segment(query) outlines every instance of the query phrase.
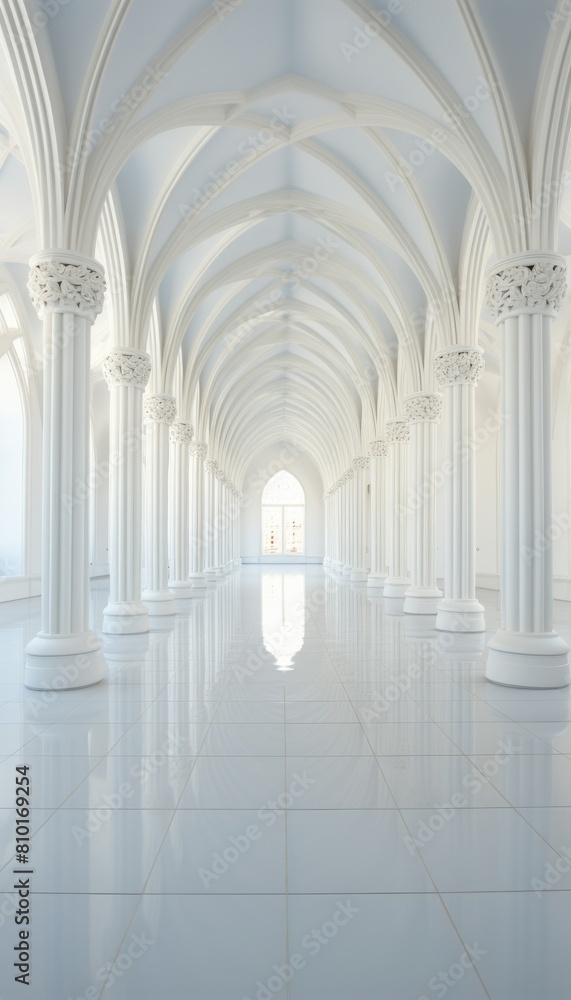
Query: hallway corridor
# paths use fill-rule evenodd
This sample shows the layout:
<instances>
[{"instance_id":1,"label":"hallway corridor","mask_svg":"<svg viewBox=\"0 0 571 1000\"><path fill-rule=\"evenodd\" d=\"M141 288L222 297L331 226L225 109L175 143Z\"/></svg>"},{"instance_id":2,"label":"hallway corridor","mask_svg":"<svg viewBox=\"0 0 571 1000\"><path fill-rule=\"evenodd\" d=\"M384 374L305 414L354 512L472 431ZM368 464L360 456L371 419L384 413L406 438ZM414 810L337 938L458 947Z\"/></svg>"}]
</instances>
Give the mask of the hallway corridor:
<instances>
[{"instance_id":1,"label":"hallway corridor","mask_svg":"<svg viewBox=\"0 0 571 1000\"><path fill-rule=\"evenodd\" d=\"M105 641L110 678L97 686L58 693L23 689L24 646L38 625L39 599L0 605L1 641L7 663L0 687L0 785L2 793L1 923L11 923L14 910L14 777L16 765L29 765L32 791L32 923L43 931L34 939L34 982L26 996L52 1000L153 997L174 1000L417 1000L453 991L455 999L564 1000L569 996L568 930L571 919L571 743L568 690L517 690L486 683L478 656L485 638L434 632L434 618L389 613L391 602L367 599L366 590L332 578L316 567L248 567L229 577L201 601L181 601L169 630ZM100 628L108 581L91 590L92 614ZM491 632L497 624L496 593L479 591ZM571 639L567 604L555 602L559 634ZM3 968L11 968L13 933L0 936ZM5 980L3 1000L19 996L19 985ZM75 941L63 960L62 942Z\"/></svg>"}]
</instances>

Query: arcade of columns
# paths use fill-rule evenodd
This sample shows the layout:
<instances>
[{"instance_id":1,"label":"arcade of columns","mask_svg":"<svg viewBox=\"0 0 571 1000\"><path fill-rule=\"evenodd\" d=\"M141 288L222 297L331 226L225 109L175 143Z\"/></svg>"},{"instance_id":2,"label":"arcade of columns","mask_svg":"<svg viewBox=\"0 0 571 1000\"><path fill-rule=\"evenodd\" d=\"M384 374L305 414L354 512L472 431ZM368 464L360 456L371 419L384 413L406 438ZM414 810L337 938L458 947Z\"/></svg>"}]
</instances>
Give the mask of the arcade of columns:
<instances>
[{"instance_id":1,"label":"arcade of columns","mask_svg":"<svg viewBox=\"0 0 571 1000\"><path fill-rule=\"evenodd\" d=\"M365 586L374 595L401 599L406 615L434 615L436 630L461 633L484 632L484 611L475 594L475 393L484 365L482 348L455 343L436 352L432 369L438 391L418 391L402 399L402 411L386 422L383 434L370 443L369 455L359 455L325 495L326 529L325 569ZM193 441L193 426L178 417L173 395L145 393L151 370L148 354L119 346L105 359L104 374L110 391L109 602L104 612L103 633L116 636L146 632L155 619L176 613L175 598L192 598L239 564L239 492L207 452L207 443ZM551 515L551 326L565 292L565 264L562 258L544 253L527 253L497 263L487 275L487 301L501 334L501 445L500 462L501 628L489 644L486 677L499 684L544 688L562 687L569 682L568 646L552 629L552 547L537 545L537 538L549 538ZM53 345L44 375L44 438L42 628L28 646L25 685L34 688L79 687L102 680L106 670L101 642L89 628L88 501L71 500L74 484L89 481L90 328L103 305L105 286L102 266L90 259L57 251L32 258L29 291L44 325L45 343ZM445 557L444 594L437 588L435 562L436 474L445 482ZM141 591L143 492L146 512L145 539L146 590ZM444 455L436 455L437 423L445 420ZM370 481L370 538L367 529L367 488ZM143 426L146 458L143 484Z\"/></svg>"}]
</instances>

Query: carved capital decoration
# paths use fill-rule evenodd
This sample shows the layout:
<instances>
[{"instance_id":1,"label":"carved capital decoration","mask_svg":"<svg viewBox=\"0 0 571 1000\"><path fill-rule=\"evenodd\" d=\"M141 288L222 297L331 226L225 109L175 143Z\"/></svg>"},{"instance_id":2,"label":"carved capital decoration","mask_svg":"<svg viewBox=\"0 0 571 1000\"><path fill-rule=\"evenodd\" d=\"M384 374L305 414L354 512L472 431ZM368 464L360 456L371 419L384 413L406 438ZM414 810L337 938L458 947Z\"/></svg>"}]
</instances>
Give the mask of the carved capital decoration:
<instances>
[{"instance_id":1,"label":"carved capital decoration","mask_svg":"<svg viewBox=\"0 0 571 1000\"><path fill-rule=\"evenodd\" d=\"M375 458L379 458L386 457L388 453L388 444L386 440L382 439L377 439L370 442L370 453L371 457Z\"/></svg>"},{"instance_id":2,"label":"carved capital decoration","mask_svg":"<svg viewBox=\"0 0 571 1000\"><path fill-rule=\"evenodd\" d=\"M160 394L155 394L145 397L143 402L144 416L145 423L165 423L170 425L174 420L176 416L176 401L174 397Z\"/></svg>"},{"instance_id":3,"label":"carved capital decoration","mask_svg":"<svg viewBox=\"0 0 571 1000\"><path fill-rule=\"evenodd\" d=\"M194 432L193 426L189 423L177 421L171 425L169 432L169 438L172 444L190 445Z\"/></svg>"},{"instance_id":4,"label":"carved capital decoration","mask_svg":"<svg viewBox=\"0 0 571 1000\"><path fill-rule=\"evenodd\" d=\"M347 483L351 481L353 479L354 475L354 469L351 467L346 470L343 476L344 482Z\"/></svg>"},{"instance_id":5,"label":"carved capital decoration","mask_svg":"<svg viewBox=\"0 0 571 1000\"><path fill-rule=\"evenodd\" d=\"M36 255L30 262L30 271L27 287L32 302L41 319L46 312L68 312L88 318L92 323L102 310L104 301L105 283L103 268L98 262L78 255L70 255L63 252L54 251L48 254Z\"/></svg>"},{"instance_id":6,"label":"carved capital decoration","mask_svg":"<svg viewBox=\"0 0 571 1000\"><path fill-rule=\"evenodd\" d=\"M522 313L542 313L556 315L566 294L566 266L564 258L554 255L528 253L501 261L488 271L486 278L486 304L497 323L507 316Z\"/></svg>"},{"instance_id":7,"label":"carved capital decoration","mask_svg":"<svg viewBox=\"0 0 571 1000\"><path fill-rule=\"evenodd\" d=\"M439 394L419 393L405 397L404 402L403 410L405 418L409 423L425 421L439 421L442 415L443 401L443 397Z\"/></svg>"},{"instance_id":8,"label":"carved capital decoration","mask_svg":"<svg viewBox=\"0 0 571 1000\"><path fill-rule=\"evenodd\" d=\"M189 451L192 456L198 459L203 460L207 457L207 446L205 442L197 441L193 441L190 445Z\"/></svg>"},{"instance_id":9,"label":"carved capital decoration","mask_svg":"<svg viewBox=\"0 0 571 1000\"><path fill-rule=\"evenodd\" d=\"M485 366L482 349L475 347L462 346L448 348L435 354L433 363L435 377L439 386L443 388L459 384L477 385Z\"/></svg>"},{"instance_id":10,"label":"carved capital decoration","mask_svg":"<svg viewBox=\"0 0 571 1000\"><path fill-rule=\"evenodd\" d=\"M205 468L207 472L212 475L215 475L218 468L218 464L216 460L210 459L205 460Z\"/></svg>"},{"instance_id":11,"label":"carved capital decoration","mask_svg":"<svg viewBox=\"0 0 571 1000\"><path fill-rule=\"evenodd\" d=\"M385 429L388 441L394 443L407 443L410 439L410 433L407 421L397 418L386 421Z\"/></svg>"},{"instance_id":12,"label":"carved capital decoration","mask_svg":"<svg viewBox=\"0 0 571 1000\"><path fill-rule=\"evenodd\" d=\"M103 374L109 388L116 386L132 386L138 389L144 390L148 382L151 371L151 364L147 354L126 348L125 350L120 348L107 355L102 365Z\"/></svg>"},{"instance_id":13,"label":"carved capital decoration","mask_svg":"<svg viewBox=\"0 0 571 1000\"><path fill-rule=\"evenodd\" d=\"M370 460L368 456L359 456L353 459L353 466L354 470L359 471L364 471L369 468Z\"/></svg>"}]
</instances>

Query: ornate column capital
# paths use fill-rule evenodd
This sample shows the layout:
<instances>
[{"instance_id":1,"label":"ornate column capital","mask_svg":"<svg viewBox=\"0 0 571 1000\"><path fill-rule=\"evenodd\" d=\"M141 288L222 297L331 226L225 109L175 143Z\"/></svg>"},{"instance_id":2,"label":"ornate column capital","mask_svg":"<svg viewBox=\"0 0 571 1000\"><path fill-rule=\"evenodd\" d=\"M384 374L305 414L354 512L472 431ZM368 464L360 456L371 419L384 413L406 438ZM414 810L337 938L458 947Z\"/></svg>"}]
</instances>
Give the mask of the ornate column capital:
<instances>
[{"instance_id":1,"label":"ornate column capital","mask_svg":"<svg viewBox=\"0 0 571 1000\"><path fill-rule=\"evenodd\" d=\"M176 401L174 397L160 394L153 394L145 397L143 402L144 416L145 423L165 423L170 425L174 420L176 416Z\"/></svg>"},{"instance_id":2,"label":"ornate column capital","mask_svg":"<svg viewBox=\"0 0 571 1000\"><path fill-rule=\"evenodd\" d=\"M437 394L421 392L405 396L403 408L405 419L410 423L422 422L426 421L431 422L437 422L441 420L443 405L443 398L441 394Z\"/></svg>"},{"instance_id":3,"label":"ornate column capital","mask_svg":"<svg viewBox=\"0 0 571 1000\"><path fill-rule=\"evenodd\" d=\"M215 475L218 468L218 464L216 460L211 459L207 459L204 464L205 464L206 472L210 474Z\"/></svg>"},{"instance_id":4,"label":"ornate column capital","mask_svg":"<svg viewBox=\"0 0 571 1000\"><path fill-rule=\"evenodd\" d=\"M105 287L104 268L96 260L63 250L56 249L36 255L30 259L30 271L27 287L32 302L41 319L46 312L65 312L88 318L92 323L102 310L104 301Z\"/></svg>"},{"instance_id":5,"label":"ornate column capital","mask_svg":"<svg viewBox=\"0 0 571 1000\"><path fill-rule=\"evenodd\" d=\"M558 255L539 252L529 252L498 261L486 274L486 303L497 324L509 316L516 316L522 313L556 315L566 294L566 263L564 258Z\"/></svg>"},{"instance_id":6,"label":"ornate column capital","mask_svg":"<svg viewBox=\"0 0 571 1000\"><path fill-rule=\"evenodd\" d=\"M102 364L103 374L109 388L117 386L131 386L141 390L145 389L149 379L151 371L150 357L147 353L128 348L119 347L107 355Z\"/></svg>"},{"instance_id":7,"label":"ornate column capital","mask_svg":"<svg viewBox=\"0 0 571 1000\"><path fill-rule=\"evenodd\" d=\"M370 461L369 456L359 456L353 459L353 469L356 471L366 471L369 467Z\"/></svg>"},{"instance_id":8,"label":"ornate column capital","mask_svg":"<svg viewBox=\"0 0 571 1000\"><path fill-rule=\"evenodd\" d=\"M193 441L190 445L189 450L191 455L196 458L200 460L204 460L207 455L207 446L205 442L199 441Z\"/></svg>"},{"instance_id":9,"label":"ornate column capital","mask_svg":"<svg viewBox=\"0 0 571 1000\"><path fill-rule=\"evenodd\" d=\"M370 456L373 458L379 458L386 457L388 453L388 442L384 439L376 439L370 442Z\"/></svg>"},{"instance_id":10,"label":"ornate column capital","mask_svg":"<svg viewBox=\"0 0 571 1000\"><path fill-rule=\"evenodd\" d=\"M171 443L185 445L190 445L193 437L194 431L193 425L189 423L180 421L176 421L170 426L169 435L169 439Z\"/></svg>"},{"instance_id":11,"label":"ornate column capital","mask_svg":"<svg viewBox=\"0 0 571 1000\"><path fill-rule=\"evenodd\" d=\"M444 388L459 384L476 385L484 369L483 349L479 346L467 345L453 345L436 352L433 361L435 378L440 387Z\"/></svg>"},{"instance_id":12,"label":"ornate column capital","mask_svg":"<svg viewBox=\"0 0 571 1000\"><path fill-rule=\"evenodd\" d=\"M410 433L408 423L400 418L392 418L386 421L385 430L388 441L392 443L407 443L410 439Z\"/></svg>"}]
</instances>

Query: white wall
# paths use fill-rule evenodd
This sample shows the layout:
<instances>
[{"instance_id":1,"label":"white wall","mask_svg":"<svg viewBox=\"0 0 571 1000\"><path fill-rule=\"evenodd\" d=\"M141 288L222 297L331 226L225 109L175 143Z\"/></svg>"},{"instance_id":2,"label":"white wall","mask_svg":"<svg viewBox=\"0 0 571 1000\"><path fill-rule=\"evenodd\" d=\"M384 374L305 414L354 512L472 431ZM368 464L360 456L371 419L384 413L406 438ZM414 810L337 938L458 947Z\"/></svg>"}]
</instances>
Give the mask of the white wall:
<instances>
[{"instance_id":1,"label":"white wall","mask_svg":"<svg viewBox=\"0 0 571 1000\"><path fill-rule=\"evenodd\" d=\"M324 486L316 466L307 454L292 444L281 442L257 454L246 473L241 489L243 496L241 507L241 557L244 562L260 561L269 562L321 562L324 555L324 503L323 498ZM284 468L299 480L305 492L306 507L305 512L305 553L301 556L261 556L261 496L267 480Z\"/></svg>"}]
</instances>

